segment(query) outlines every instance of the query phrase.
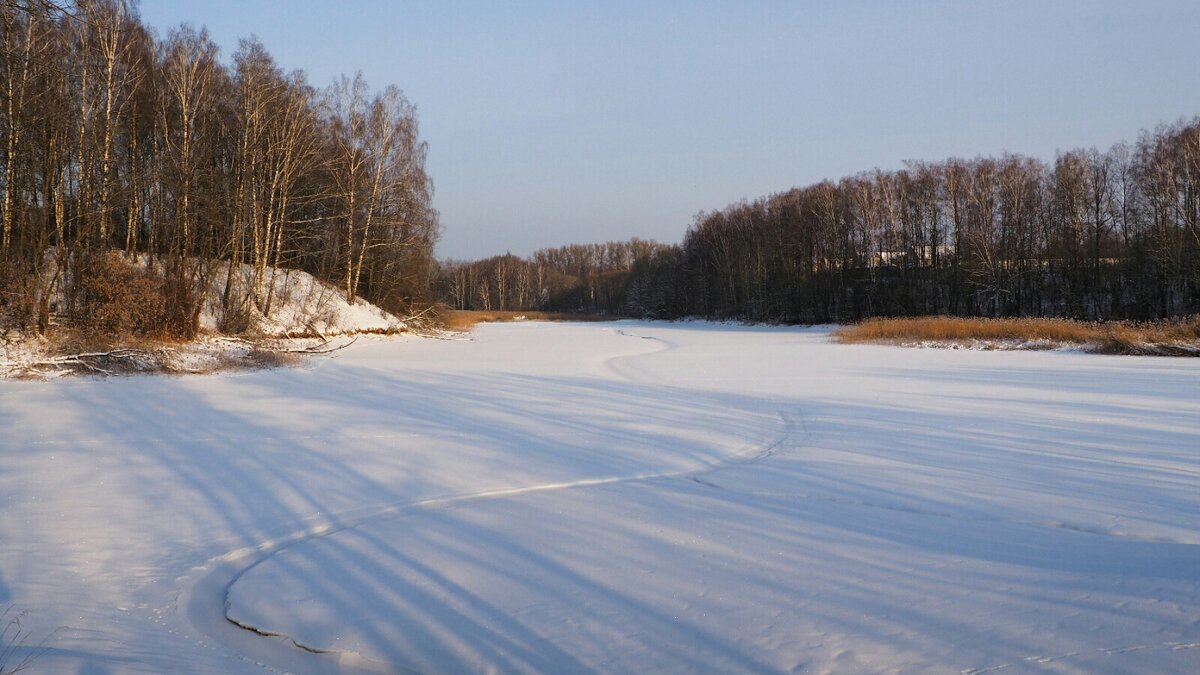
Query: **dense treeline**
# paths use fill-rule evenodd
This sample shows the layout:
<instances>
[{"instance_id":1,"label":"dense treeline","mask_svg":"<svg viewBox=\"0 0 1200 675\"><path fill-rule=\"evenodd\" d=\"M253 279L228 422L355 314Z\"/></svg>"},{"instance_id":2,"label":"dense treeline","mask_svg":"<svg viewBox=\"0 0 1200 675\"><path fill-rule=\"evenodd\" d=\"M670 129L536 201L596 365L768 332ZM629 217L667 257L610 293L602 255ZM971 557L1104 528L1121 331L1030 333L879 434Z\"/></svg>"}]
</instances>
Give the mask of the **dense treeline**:
<instances>
[{"instance_id":1,"label":"dense treeline","mask_svg":"<svg viewBox=\"0 0 1200 675\"><path fill-rule=\"evenodd\" d=\"M440 265L436 286L442 298L455 309L478 310L534 310L607 314L626 313L628 304L627 292L634 278L653 261L673 250L671 246L635 238L628 241L586 245L575 245L539 250L529 260L508 254L473 262L449 261Z\"/></svg>"},{"instance_id":2,"label":"dense treeline","mask_svg":"<svg viewBox=\"0 0 1200 675\"><path fill-rule=\"evenodd\" d=\"M509 271L529 269L541 274L543 253L526 262L509 256L476 263L447 265L442 274L456 279L452 301L461 308L588 310L661 318L688 316L775 322L846 322L866 317L928 315L1070 317L1091 320L1168 318L1200 312L1200 121L1145 132L1135 145L1060 154L1051 164L1020 156L910 164L900 171L875 171L789 191L697 216L680 246L653 246L623 261L619 275L607 277L607 268L557 264L546 269L559 295L508 294L506 290L530 284L510 281ZM547 304L548 297L567 301Z\"/></svg>"},{"instance_id":3,"label":"dense treeline","mask_svg":"<svg viewBox=\"0 0 1200 675\"><path fill-rule=\"evenodd\" d=\"M284 73L257 40L243 40L229 65L218 61L218 49L205 32L184 25L157 39L122 0L79 0L67 6L38 0L19 0L0 5L0 320L43 332L53 316L86 324L90 298L114 281L103 277L139 269L150 304L161 303L163 312L143 328L185 336L195 333L202 286L220 284L225 324L234 329L252 306L269 315L273 299L268 281L281 266L303 269L337 285L348 298L359 296L397 310L428 295L437 225L415 109L394 86L372 94L361 78L342 78L323 91L310 86L301 72ZM233 270L253 270L249 278Z\"/></svg>"},{"instance_id":4,"label":"dense treeline","mask_svg":"<svg viewBox=\"0 0 1200 675\"><path fill-rule=\"evenodd\" d=\"M946 314L965 316L1059 316L1083 319L1154 319L1200 312L1200 121L1146 132L1135 145L1060 154L1051 165L1021 156L911 164L901 171L876 171L794 190L699 216L684 238L675 270L657 270L675 280L673 309L679 314L785 322L847 321L865 317ZM648 298L664 291L648 283Z\"/></svg>"}]
</instances>

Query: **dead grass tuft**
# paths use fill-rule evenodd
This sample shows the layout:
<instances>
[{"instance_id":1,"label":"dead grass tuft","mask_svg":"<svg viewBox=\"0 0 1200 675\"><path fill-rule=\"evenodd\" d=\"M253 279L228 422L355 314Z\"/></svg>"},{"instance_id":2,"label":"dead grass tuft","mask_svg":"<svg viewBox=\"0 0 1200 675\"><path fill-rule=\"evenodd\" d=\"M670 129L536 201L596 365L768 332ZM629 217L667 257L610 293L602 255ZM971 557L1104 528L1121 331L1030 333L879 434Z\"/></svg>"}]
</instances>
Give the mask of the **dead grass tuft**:
<instances>
[{"instance_id":1,"label":"dead grass tuft","mask_svg":"<svg viewBox=\"0 0 1200 675\"><path fill-rule=\"evenodd\" d=\"M1033 348L1057 345L1078 345L1099 353L1118 354L1200 355L1200 314L1179 320L1156 322L1110 322L1102 323L1082 322L1064 319L1026 318L1006 319L949 317L943 316L891 319L870 319L837 329L833 334L840 343L882 342L898 344L916 342L957 344L993 341L1011 342L1017 347Z\"/></svg>"}]
</instances>

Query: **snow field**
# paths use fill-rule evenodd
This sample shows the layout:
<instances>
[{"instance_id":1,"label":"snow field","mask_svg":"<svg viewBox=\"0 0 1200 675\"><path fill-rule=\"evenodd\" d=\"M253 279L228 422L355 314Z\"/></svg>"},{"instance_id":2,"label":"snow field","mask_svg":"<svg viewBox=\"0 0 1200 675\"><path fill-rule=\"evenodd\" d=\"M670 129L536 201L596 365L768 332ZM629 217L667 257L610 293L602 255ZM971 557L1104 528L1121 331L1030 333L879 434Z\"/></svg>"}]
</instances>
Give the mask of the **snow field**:
<instances>
[{"instance_id":1,"label":"snow field","mask_svg":"<svg viewBox=\"0 0 1200 675\"><path fill-rule=\"evenodd\" d=\"M0 383L0 602L28 607L34 631L60 627L34 672L262 672L446 671L761 672L1196 672L1200 655L1200 366L1192 361L1040 352L963 352L829 344L824 331L624 322L586 325L525 323L480 326L472 341L366 340L308 368L195 377ZM232 626L239 623L287 638L268 638Z\"/></svg>"}]
</instances>

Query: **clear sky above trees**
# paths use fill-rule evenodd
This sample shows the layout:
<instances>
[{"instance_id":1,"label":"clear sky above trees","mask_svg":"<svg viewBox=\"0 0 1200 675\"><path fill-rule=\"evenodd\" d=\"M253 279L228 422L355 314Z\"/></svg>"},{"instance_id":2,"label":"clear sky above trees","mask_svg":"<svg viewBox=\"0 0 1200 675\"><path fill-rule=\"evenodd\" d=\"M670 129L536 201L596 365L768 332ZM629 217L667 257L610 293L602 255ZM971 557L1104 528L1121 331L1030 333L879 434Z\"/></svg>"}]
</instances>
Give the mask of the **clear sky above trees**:
<instances>
[{"instance_id":1,"label":"clear sky above trees","mask_svg":"<svg viewBox=\"0 0 1200 675\"><path fill-rule=\"evenodd\" d=\"M161 32L185 20L207 27L228 60L240 36L257 35L284 68L303 68L314 85L325 86L338 74L360 70L375 89L396 83L418 107L444 232L438 255L465 259L509 251L523 255L546 245L643 237L678 242L693 215L734 201L875 167L898 168L904 160L1018 152L1048 159L1060 148L1100 146L1135 137L1139 129L1200 114L1200 69L1196 68L1196 36L1200 34L1200 4L1192 1L802 2L477 2L141 0L142 19Z\"/></svg>"}]
</instances>

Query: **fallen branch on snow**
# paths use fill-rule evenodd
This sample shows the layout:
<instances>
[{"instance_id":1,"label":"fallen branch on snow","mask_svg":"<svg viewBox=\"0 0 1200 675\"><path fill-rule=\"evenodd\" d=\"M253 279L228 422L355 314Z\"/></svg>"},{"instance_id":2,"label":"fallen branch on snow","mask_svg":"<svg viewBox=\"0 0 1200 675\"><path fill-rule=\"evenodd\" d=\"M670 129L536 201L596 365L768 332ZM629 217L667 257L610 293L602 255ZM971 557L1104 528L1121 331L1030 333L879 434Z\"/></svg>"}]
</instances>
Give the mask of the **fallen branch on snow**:
<instances>
[{"instance_id":1,"label":"fallen branch on snow","mask_svg":"<svg viewBox=\"0 0 1200 675\"><path fill-rule=\"evenodd\" d=\"M323 349L332 341L327 338L319 344L299 349L295 349L283 350L284 353L303 354L326 354L341 350L355 343L359 337L356 333L350 341L342 345L333 348Z\"/></svg>"},{"instance_id":2,"label":"fallen branch on snow","mask_svg":"<svg viewBox=\"0 0 1200 675\"><path fill-rule=\"evenodd\" d=\"M107 359L130 360L140 360L142 364L153 363L157 361L153 354L142 350L129 348L122 348L104 352L90 352L66 355L30 362L24 366L35 371L41 367L54 367L61 368L73 366L79 366L93 372L111 376L116 374L94 362Z\"/></svg>"}]
</instances>

